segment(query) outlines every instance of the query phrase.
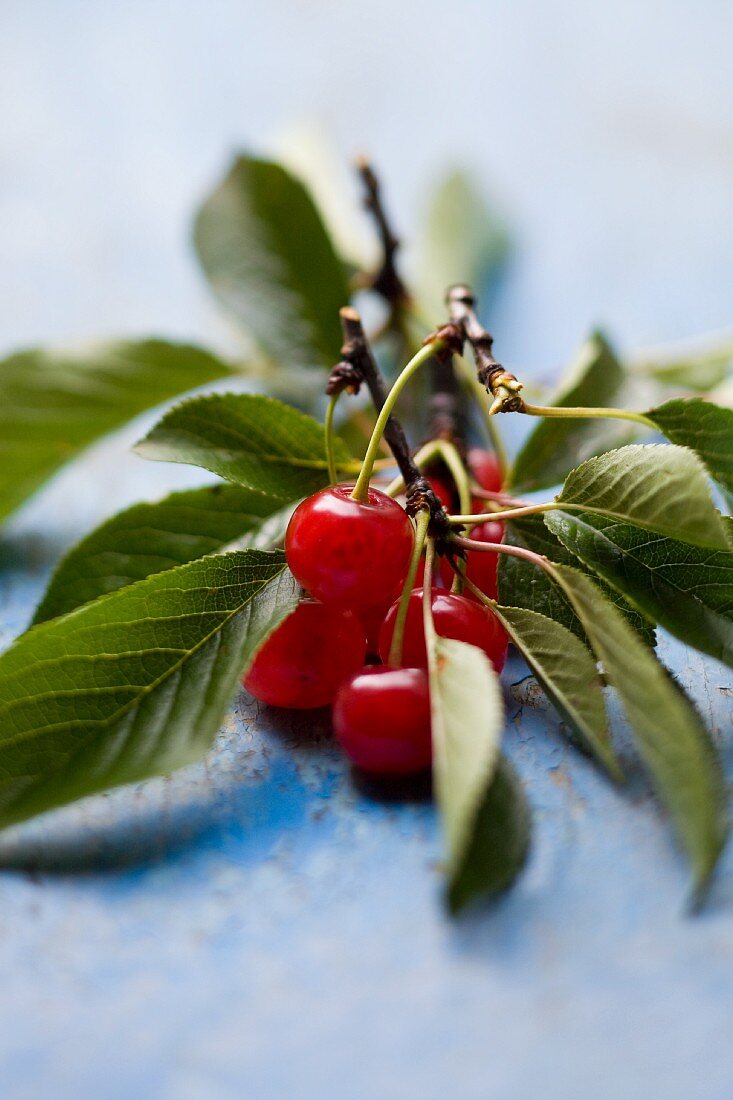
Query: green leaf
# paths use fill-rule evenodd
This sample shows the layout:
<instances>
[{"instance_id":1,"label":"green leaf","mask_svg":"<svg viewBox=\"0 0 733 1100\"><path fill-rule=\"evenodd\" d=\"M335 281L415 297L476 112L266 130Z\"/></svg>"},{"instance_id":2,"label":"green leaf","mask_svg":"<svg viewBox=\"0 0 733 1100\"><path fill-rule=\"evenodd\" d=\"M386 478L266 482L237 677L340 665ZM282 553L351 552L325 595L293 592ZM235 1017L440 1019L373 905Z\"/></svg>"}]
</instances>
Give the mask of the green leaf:
<instances>
[{"instance_id":1,"label":"green leaf","mask_svg":"<svg viewBox=\"0 0 733 1100\"><path fill-rule=\"evenodd\" d=\"M194 243L203 268L217 298L268 357L283 365L330 367L337 361L341 340L338 312L350 300L345 271L335 252L316 207L303 184L278 164L242 155L235 160L229 172L199 210L194 227Z\"/></svg>"},{"instance_id":2,"label":"green leaf","mask_svg":"<svg viewBox=\"0 0 733 1100\"><path fill-rule=\"evenodd\" d=\"M616 420L547 418L540 421L526 440L510 471L511 484L525 491L549 487L560 483L579 462L601 453L633 437L635 429L628 424ZM607 407L620 400L626 376L622 365L604 336L597 331L586 341L558 391L548 403L555 407Z\"/></svg>"},{"instance_id":3,"label":"green leaf","mask_svg":"<svg viewBox=\"0 0 733 1100\"><path fill-rule=\"evenodd\" d=\"M71 549L57 567L33 619L36 624L65 613L98 597L155 574L218 551L249 532L258 531L275 506L273 500L236 485L222 483L203 488L172 493L163 500L137 504L119 513L98 527Z\"/></svg>"},{"instance_id":4,"label":"green leaf","mask_svg":"<svg viewBox=\"0 0 733 1100\"><path fill-rule=\"evenodd\" d=\"M733 498L733 410L698 398L671 400L646 414L659 428L671 442L690 448L702 459L710 474L723 488L729 496Z\"/></svg>"},{"instance_id":5,"label":"green leaf","mask_svg":"<svg viewBox=\"0 0 733 1100\"><path fill-rule=\"evenodd\" d=\"M733 367L733 341L730 333L719 333L709 337L675 344L668 348L637 359L633 364L633 371L662 386L668 386L683 390L709 391L723 382Z\"/></svg>"},{"instance_id":6,"label":"green leaf","mask_svg":"<svg viewBox=\"0 0 733 1100\"><path fill-rule=\"evenodd\" d=\"M431 652L430 685L434 755L434 781L448 846L448 903L454 912L477 891L468 891L463 876L470 874L472 883L480 882L481 893L494 894L508 885L507 866L504 852L476 848L478 819L491 790L500 755L500 739L503 726L503 709L498 678L482 650L461 642L437 637ZM507 855L513 847L513 838L509 836L494 838L500 848L506 847ZM489 810L489 817L494 819L494 811Z\"/></svg>"},{"instance_id":7,"label":"green leaf","mask_svg":"<svg viewBox=\"0 0 733 1100\"><path fill-rule=\"evenodd\" d=\"M683 447L671 445L632 445L588 460L570 473L556 501L574 510L604 515L698 545L724 550L728 548L727 537L719 514L713 505L704 467L693 452Z\"/></svg>"},{"instance_id":8,"label":"green leaf","mask_svg":"<svg viewBox=\"0 0 733 1100\"><path fill-rule=\"evenodd\" d=\"M483 897L496 897L511 886L521 871L526 861L531 841L531 811L522 785L514 769L505 756L500 755L495 767L493 779L477 811L472 832L464 854L460 871L450 881L447 896L448 909L456 915L470 903Z\"/></svg>"},{"instance_id":9,"label":"green leaf","mask_svg":"<svg viewBox=\"0 0 733 1100\"><path fill-rule=\"evenodd\" d=\"M262 395L242 394L215 394L186 401L168 412L134 450L146 458L200 466L224 478L282 503L307 495L328 484L324 429L317 421L292 407ZM341 468L348 467L349 457L342 442L338 438L335 442L336 459Z\"/></svg>"},{"instance_id":10,"label":"green leaf","mask_svg":"<svg viewBox=\"0 0 733 1100\"><path fill-rule=\"evenodd\" d=\"M537 612L566 627L581 641L587 644L586 634L576 614L565 596L545 570L523 559L500 554L499 567L499 581L500 601L505 604ZM553 562L568 564L585 571L590 572L546 526L547 517L555 513L546 513L544 517L539 515L523 517L507 524L506 542L522 546L546 557ZM644 643L654 648L656 641L654 628L645 617L636 610L614 589L599 581L599 585L605 596L613 602Z\"/></svg>"},{"instance_id":11,"label":"green leaf","mask_svg":"<svg viewBox=\"0 0 733 1100\"><path fill-rule=\"evenodd\" d=\"M230 365L193 346L154 340L94 343L74 348L32 349L16 353L0 362L0 518L11 513L58 469L100 436L116 429L141 412L186 391L232 373Z\"/></svg>"},{"instance_id":12,"label":"green leaf","mask_svg":"<svg viewBox=\"0 0 733 1100\"><path fill-rule=\"evenodd\" d=\"M638 749L649 771L658 794L669 810L693 868L695 892L698 898L708 881L727 838L726 790L717 754L704 725L693 705L660 664L650 650L641 644L616 610L602 595L592 580L576 570L560 565L554 571L582 621L596 655L602 662L607 679L616 688L633 731Z\"/></svg>"},{"instance_id":13,"label":"green leaf","mask_svg":"<svg viewBox=\"0 0 733 1100\"><path fill-rule=\"evenodd\" d=\"M611 744L602 687L595 660L585 645L563 625L528 609L500 606L494 609L503 622L512 640L524 657L544 691L578 739L598 760L615 780L622 779L622 773Z\"/></svg>"},{"instance_id":14,"label":"green leaf","mask_svg":"<svg viewBox=\"0 0 733 1100\"><path fill-rule=\"evenodd\" d=\"M268 635L297 605L298 592L281 553L251 550L201 559L143 580L26 632L0 658L0 828L104 789L166 773L200 758L209 748L246 665Z\"/></svg>"},{"instance_id":15,"label":"green leaf","mask_svg":"<svg viewBox=\"0 0 733 1100\"><path fill-rule=\"evenodd\" d=\"M582 516L551 512L545 519L546 524L568 549L649 617L686 643L733 666L733 554L694 546L600 516ZM726 525L733 536L733 520Z\"/></svg>"},{"instance_id":16,"label":"green leaf","mask_svg":"<svg viewBox=\"0 0 733 1100\"><path fill-rule=\"evenodd\" d=\"M510 249L509 238L504 226L490 207L469 175L461 171L451 171L440 183L432 194L424 226L423 238L418 247L419 255L417 286L427 316L437 323L445 312L445 293L450 284L467 283L484 293L487 284L496 281L506 262Z\"/></svg>"}]
</instances>

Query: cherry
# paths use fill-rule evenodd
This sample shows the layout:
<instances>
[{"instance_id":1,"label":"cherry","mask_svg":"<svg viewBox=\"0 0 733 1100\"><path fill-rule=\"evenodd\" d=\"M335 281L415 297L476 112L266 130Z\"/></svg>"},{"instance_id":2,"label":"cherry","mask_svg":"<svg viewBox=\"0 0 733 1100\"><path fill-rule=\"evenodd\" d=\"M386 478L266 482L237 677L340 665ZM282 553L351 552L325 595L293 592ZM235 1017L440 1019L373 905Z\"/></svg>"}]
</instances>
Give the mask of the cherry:
<instances>
[{"instance_id":1,"label":"cherry","mask_svg":"<svg viewBox=\"0 0 733 1100\"><path fill-rule=\"evenodd\" d=\"M498 553L490 553L478 551L469 551L466 560L466 575L480 590L493 599L498 599ZM469 533L471 539L484 543L501 543L504 537L505 527L501 521L489 521L482 524L477 524L472 527ZM467 589L465 594L471 599L478 599Z\"/></svg>"},{"instance_id":2,"label":"cherry","mask_svg":"<svg viewBox=\"0 0 733 1100\"><path fill-rule=\"evenodd\" d=\"M451 587L454 574L446 558L442 556L434 560L433 575L433 587L446 589ZM424 584L425 560L424 555L419 562L415 580L415 587L422 587ZM386 615L388 608L386 608L382 621Z\"/></svg>"},{"instance_id":3,"label":"cherry","mask_svg":"<svg viewBox=\"0 0 733 1100\"><path fill-rule=\"evenodd\" d=\"M484 489L491 492L501 492L503 478L500 465L496 454L480 448L470 448L467 455L467 465L476 482Z\"/></svg>"},{"instance_id":4,"label":"cherry","mask_svg":"<svg viewBox=\"0 0 733 1100\"><path fill-rule=\"evenodd\" d=\"M432 603L433 619L436 632L441 637L454 639L471 644L483 650L497 672L501 672L506 660L508 642L507 635L497 617L488 609L462 596L437 590L433 592ZM405 666L427 668L427 655L423 625L422 589L416 589L410 594L403 638L402 662ZM391 607L380 632L379 653L383 662L387 663L399 604L398 602Z\"/></svg>"},{"instance_id":5,"label":"cherry","mask_svg":"<svg viewBox=\"0 0 733 1100\"><path fill-rule=\"evenodd\" d=\"M333 723L336 736L344 750L353 762L365 771L381 774L405 775L424 771L431 763L431 722L428 677L424 670L415 668L389 668L381 666L367 666L350 677L339 689L333 706Z\"/></svg>"},{"instance_id":6,"label":"cherry","mask_svg":"<svg viewBox=\"0 0 733 1100\"><path fill-rule=\"evenodd\" d=\"M309 600L302 600L294 611L270 636L257 653L243 682L246 689L262 702L279 707L307 709L321 707L331 703L340 684L364 663L366 644L363 626L352 613Z\"/></svg>"},{"instance_id":7,"label":"cherry","mask_svg":"<svg viewBox=\"0 0 733 1100\"><path fill-rule=\"evenodd\" d=\"M399 592L408 570L414 539L412 523L399 504L378 489L369 488L367 501L359 502L351 498L352 485L339 485L324 489L303 501L294 512L286 531L285 550L289 567L300 584L316 599L358 612L389 603Z\"/></svg>"}]
</instances>

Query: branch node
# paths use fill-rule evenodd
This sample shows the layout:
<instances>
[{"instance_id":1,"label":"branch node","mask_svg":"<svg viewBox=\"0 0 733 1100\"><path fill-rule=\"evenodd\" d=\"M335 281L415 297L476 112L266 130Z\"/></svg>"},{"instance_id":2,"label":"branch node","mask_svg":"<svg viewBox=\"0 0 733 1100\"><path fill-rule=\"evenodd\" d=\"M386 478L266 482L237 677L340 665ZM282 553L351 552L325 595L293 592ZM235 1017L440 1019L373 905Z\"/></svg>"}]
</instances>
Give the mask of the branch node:
<instances>
[{"instance_id":1,"label":"branch node","mask_svg":"<svg viewBox=\"0 0 733 1100\"><path fill-rule=\"evenodd\" d=\"M471 288L463 283L449 287L446 298L451 323L459 327L465 338L471 345L475 359L477 378L493 399L490 413L523 411L524 404L519 392L523 385L494 358L493 351L493 337L480 323L475 312L476 298Z\"/></svg>"},{"instance_id":2,"label":"branch node","mask_svg":"<svg viewBox=\"0 0 733 1100\"><path fill-rule=\"evenodd\" d=\"M382 247L382 264L376 273L365 277L365 285L375 291L389 304L393 314L398 312L410 300L410 296L397 270L395 256L400 244L399 239L393 231L383 203L379 181L369 161L364 157L357 157L356 167L363 184L365 192L363 202L364 206L372 215L376 224Z\"/></svg>"}]
</instances>

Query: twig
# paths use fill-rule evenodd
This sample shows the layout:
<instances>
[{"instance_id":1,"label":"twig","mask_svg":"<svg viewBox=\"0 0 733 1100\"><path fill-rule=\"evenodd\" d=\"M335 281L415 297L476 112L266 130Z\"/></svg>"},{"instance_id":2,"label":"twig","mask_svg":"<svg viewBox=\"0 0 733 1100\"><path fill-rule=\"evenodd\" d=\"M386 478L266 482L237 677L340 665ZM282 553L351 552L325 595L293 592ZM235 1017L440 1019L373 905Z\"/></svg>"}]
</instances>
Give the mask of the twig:
<instances>
[{"instance_id":1,"label":"twig","mask_svg":"<svg viewBox=\"0 0 733 1100\"><path fill-rule=\"evenodd\" d=\"M382 261L379 270L372 276L368 278L368 285L388 303L393 317L399 313L410 300L410 296L396 268L395 256L400 244L399 238L393 232L383 204L379 181L367 158L359 157L355 163L365 189L364 206L372 215L376 224L382 247Z\"/></svg>"},{"instance_id":2,"label":"twig","mask_svg":"<svg viewBox=\"0 0 733 1100\"><path fill-rule=\"evenodd\" d=\"M358 313L351 306L340 309L340 317L344 342L341 350L342 360L333 371L329 380L329 387L340 384L353 391L362 381L367 387L378 414L384 405L387 397L386 385L369 345ZM429 510L431 518L431 534L442 539L447 537L449 529L446 513L428 481L420 471L412 458L405 434L400 422L392 415L388 419L384 434L406 486L407 496L407 510L412 516L425 507Z\"/></svg>"},{"instance_id":3,"label":"twig","mask_svg":"<svg viewBox=\"0 0 733 1100\"><path fill-rule=\"evenodd\" d=\"M470 287L460 284L449 288L447 299L450 323L458 329L472 346L476 365L477 378L494 400L489 411L491 415L501 412L523 411L523 400L520 394L523 384L512 374L506 371L493 355L493 337L480 323L475 312L476 299Z\"/></svg>"}]
</instances>

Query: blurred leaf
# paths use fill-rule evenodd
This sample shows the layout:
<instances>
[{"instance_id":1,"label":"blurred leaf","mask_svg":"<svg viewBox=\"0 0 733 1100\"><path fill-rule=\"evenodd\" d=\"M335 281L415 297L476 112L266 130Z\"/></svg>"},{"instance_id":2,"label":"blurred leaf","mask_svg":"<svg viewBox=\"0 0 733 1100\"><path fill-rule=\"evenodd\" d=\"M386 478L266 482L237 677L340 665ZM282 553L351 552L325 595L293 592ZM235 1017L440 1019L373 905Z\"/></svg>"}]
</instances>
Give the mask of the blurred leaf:
<instances>
[{"instance_id":1,"label":"blurred leaf","mask_svg":"<svg viewBox=\"0 0 733 1100\"><path fill-rule=\"evenodd\" d=\"M445 297L447 288L454 283L467 283L474 287L479 295L484 296L488 285L497 280L506 263L510 249L509 239L506 229L469 175L460 171L453 171L444 178L431 196L421 242L418 246L419 259L416 278L418 296L431 323L438 324L445 315Z\"/></svg>"},{"instance_id":2,"label":"blurred leaf","mask_svg":"<svg viewBox=\"0 0 733 1100\"><path fill-rule=\"evenodd\" d=\"M545 521L552 532L580 559L651 618L684 642L733 666L733 554L725 551L706 549L650 533L637 527L600 516L578 516L560 512L548 514ZM727 520L728 529L733 536L733 521Z\"/></svg>"},{"instance_id":3,"label":"blurred leaf","mask_svg":"<svg viewBox=\"0 0 733 1100\"><path fill-rule=\"evenodd\" d=\"M268 496L281 504L310 494L328 484L324 429L317 421L292 407L265 396L248 394L214 394L184 402L168 412L135 449L143 457L200 466L256 493ZM336 438L334 447L338 466L349 467L350 459L342 442Z\"/></svg>"},{"instance_id":4,"label":"blurred leaf","mask_svg":"<svg viewBox=\"0 0 733 1100\"><path fill-rule=\"evenodd\" d=\"M345 270L334 249L316 207L304 185L280 165L246 156L237 158L224 179L202 205L195 221L194 242L203 269L217 298L269 358L285 366L331 367L338 359L341 340L338 312L350 300Z\"/></svg>"},{"instance_id":5,"label":"blurred leaf","mask_svg":"<svg viewBox=\"0 0 733 1100\"><path fill-rule=\"evenodd\" d=\"M594 658L585 645L564 626L543 615L521 608L498 606L496 612L503 622L512 640L524 657L544 691L577 738L597 759L603 768L615 779L620 779L622 774L611 743L601 682Z\"/></svg>"},{"instance_id":6,"label":"blurred leaf","mask_svg":"<svg viewBox=\"0 0 733 1100\"><path fill-rule=\"evenodd\" d=\"M283 553L252 550L202 559L156 575L108 595L69 614L32 628L0 657L0 828L107 788L166 773L199 759L209 748L249 660L268 635L296 606L299 592L286 568Z\"/></svg>"},{"instance_id":7,"label":"blurred leaf","mask_svg":"<svg viewBox=\"0 0 733 1100\"><path fill-rule=\"evenodd\" d=\"M112 517L94 530L67 553L56 569L32 622L36 624L65 613L98 597L143 579L220 550L245 534L260 529L265 518L271 515L277 504L273 499L233 484L223 484L173 493L162 500L137 504Z\"/></svg>"},{"instance_id":8,"label":"blurred leaf","mask_svg":"<svg viewBox=\"0 0 733 1100\"><path fill-rule=\"evenodd\" d=\"M184 392L232 373L231 366L197 347L156 340L95 343L75 348L35 349L19 352L0 362L0 518L8 515L64 464L99 437L116 429L143 411Z\"/></svg>"},{"instance_id":9,"label":"blurred leaf","mask_svg":"<svg viewBox=\"0 0 733 1100\"><path fill-rule=\"evenodd\" d=\"M693 868L695 893L699 898L708 881L726 841L728 830L726 789L717 753L695 708L648 648L641 644L616 610L603 596L592 580L575 570L562 565L555 567L555 572L582 622L597 656L602 662L607 679L617 690L634 735L636 745L649 771L656 789L672 816Z\"/></svg>"},{"instance_id":10,"label":"blurred leaf","mask_svg":"<svg viewBox=\"0 0 733 1100\"><path fill-rule=\"evenodd\" d=\"M622 522L629 522L680 540L717 549L728 549L727 536L719 514L713 504L704 467L692 451L679 445L630 445L589 460L570 472L556 501L561 505L571 505L570 509L606 515Z\"/></svg>"},{"instance_id":11,"label":"blurred leaf","mask_svg":"<svg viewBox=\"0 0 733 1100\"><path fill-rule=\"evenodd\" d=\"M549 487L560 483L578 463L619 445L633 437L639 431L628 423L610 420L547 418L540 420L523 445L510 472L511 485L526 491ZM558 391L547 403L553 407L607 407L621 401L626 377L624 369L608 341L600 332L594 332L582 347L576 360L563 380Z\"/></svg>"},{"instance_id":12,"label":"blurred leaf","mask_svg":"<svg viewBox=\"0 0 733 1100\"><path fill-rule=\"evenodd\" d=\"M682 344L677 344L665 352L638 359L633 364L634 372L650 379L656 384L680 389L707 392L722 383L733 368L733 338L729 331Z\"/></svg>"}]
</instances>

